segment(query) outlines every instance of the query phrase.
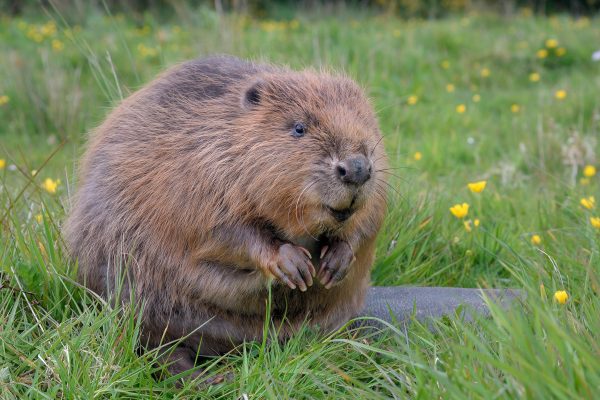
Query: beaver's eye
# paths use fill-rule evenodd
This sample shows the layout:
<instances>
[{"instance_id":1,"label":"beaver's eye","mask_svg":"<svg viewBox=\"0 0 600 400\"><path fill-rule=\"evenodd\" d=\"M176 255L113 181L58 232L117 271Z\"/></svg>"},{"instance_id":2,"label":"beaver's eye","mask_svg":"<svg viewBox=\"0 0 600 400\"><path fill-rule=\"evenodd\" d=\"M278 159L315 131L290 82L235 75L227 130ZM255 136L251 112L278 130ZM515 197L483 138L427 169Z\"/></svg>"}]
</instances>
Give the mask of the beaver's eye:
<instances>
[{"instance_id":1,"label":"beaver's eye","mask_svg":"<svg viewBox=\"0 0 600 400\"><path fill-rule=\"evenodd\" d=\"M298 123L295 123L291 133L292 135L293 136L297 138L304 136L306 132L306 128L304 124L300 122L296 122Z\"/></svg>"}]
</instances>

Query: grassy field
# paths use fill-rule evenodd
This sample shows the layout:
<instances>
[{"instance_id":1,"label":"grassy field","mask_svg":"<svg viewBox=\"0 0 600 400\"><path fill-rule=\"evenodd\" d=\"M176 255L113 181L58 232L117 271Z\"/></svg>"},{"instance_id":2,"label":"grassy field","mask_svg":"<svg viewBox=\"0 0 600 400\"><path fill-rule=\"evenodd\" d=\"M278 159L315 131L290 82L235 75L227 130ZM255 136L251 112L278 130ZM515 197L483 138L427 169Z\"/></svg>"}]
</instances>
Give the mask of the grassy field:
<instances>
[{"instance_id":1,"label":"grassy field","mask_svg":"<svg viewBox=\"0 0 600 400\"><path fill-rule=\"evenodd\" d=\"M545 18L520 13L510 18L487 15L464 15L437 21L409 20L347 12L333 16L305 13L286 21L255 20L240 16L220 16L201 8L172 19L150 14L133 18L96 11L81 19L65 18L51 11L0 21L0 399L185 398L426 398L588 398L600 392L600 219L600 211L589 196L600 199L600 180L593 167L600 168L600 64L590 57L600 44L600 20L562 16ZM210 53L225 53L294 66L326 66L345 71L366 87L376 107L394 172L388 217L379 238L377 258L372 277L374 284L522 288L528 292L527 302L508 312L493 308L491 317L469 323L453 317L437 322L433 332L415 322L405 334L392 327L376 338L344 332L324 337L305 329L286 345L255 343L204 365L210 375L231 371L235 379L216 386L174 388L172 380L158 382L153 379L155 353L137 354L138 320L130 310L111 310L76 285L60 239L60 227L73 190L76 165L88 131L99 123L111 108L170 64ZM454 204L469 203L468 215L461 219L449 212ZM466 184L486 180L484 191L474 194ZM569 297L556 296L563 289Z\"/></svg>"}]
</instances>

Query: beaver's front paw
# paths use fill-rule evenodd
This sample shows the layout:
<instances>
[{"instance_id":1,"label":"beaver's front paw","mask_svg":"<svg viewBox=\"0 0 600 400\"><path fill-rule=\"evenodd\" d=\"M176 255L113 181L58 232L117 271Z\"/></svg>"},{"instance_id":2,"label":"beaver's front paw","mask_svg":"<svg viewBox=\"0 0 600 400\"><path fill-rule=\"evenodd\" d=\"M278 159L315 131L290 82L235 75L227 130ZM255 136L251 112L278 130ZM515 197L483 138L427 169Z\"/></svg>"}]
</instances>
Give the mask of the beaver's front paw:
<instances>
[{"instance_id":1,"label":"beaver's front paw","mask_svg":"<svg viewBox=\"0 0 600 400\"><path fill-rule=\"evenodd\" d=\"M315 269L310 260L310 252L302 247L287 243L280 245L275 257L268 265L269 272L292 289L298 288L303 292L307 290L307 287L312 286L313 282L313 277L316 273Z\"/></svg>"},{"instance_id":2,"label":"beaver's front paw","mask_svg":"<svg viewBox=\"0 0 600 400\"><path fill-rule=\"evenodd\" d=\"M350 265L354 262L355 258L351 247L346 241L335 240L321 250L321 266L318 274L318 278L325 288L328 289L342 280L346 275L349 270Z\"/></svg>"}]
</instances>

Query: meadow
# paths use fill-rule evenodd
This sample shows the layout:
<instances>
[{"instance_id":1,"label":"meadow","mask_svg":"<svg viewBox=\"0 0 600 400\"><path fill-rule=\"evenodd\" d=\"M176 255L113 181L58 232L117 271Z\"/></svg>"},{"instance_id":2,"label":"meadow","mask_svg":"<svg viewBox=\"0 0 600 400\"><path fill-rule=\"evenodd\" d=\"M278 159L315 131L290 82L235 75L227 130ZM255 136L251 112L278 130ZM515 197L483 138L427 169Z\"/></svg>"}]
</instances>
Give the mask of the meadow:
<instances>
[{"instance_id":1,"label":"meadow","mask_svg":"<svg viewBox=\"0 0 600 400\"><path fill-rule=\"evenodd\" d=\"M456 15L439 20L401 19L391 15L348 10L333 13L305 11L283 20L257 19L242 15L219 15L207 8L185 10L177 18L150 12L136 17L94 9L77 18L46 10L0 20L0 399L192 398L293 399L314 398L531 398L590 399L600 392L600 203L600 141L600 63L591 60L600 43L600 20L562 15L542 17L523 10L509 17L483 13ZM305 329L287 344L248 343L234 353L204 362L208 376L230 372L234 378L218 385L174 387L174 378L156 382L155 352L138 354L138 316L130 310L110 308L74 282L76 266L66 256L59 230L76 183L76 167L88 134L118 102L173 63L212 53L223 53L295 67L322 66L346 72L366 88L376 108L393 171L390 175L389 209L379 242L372 280L374 285L402 285L523 288L528 298L508 311L492 306L491 317L465 321L458 314L436 321L431 329L419 323L391 326L379 335L344 331L324 336Z\"/></svg>"}]
</instances>

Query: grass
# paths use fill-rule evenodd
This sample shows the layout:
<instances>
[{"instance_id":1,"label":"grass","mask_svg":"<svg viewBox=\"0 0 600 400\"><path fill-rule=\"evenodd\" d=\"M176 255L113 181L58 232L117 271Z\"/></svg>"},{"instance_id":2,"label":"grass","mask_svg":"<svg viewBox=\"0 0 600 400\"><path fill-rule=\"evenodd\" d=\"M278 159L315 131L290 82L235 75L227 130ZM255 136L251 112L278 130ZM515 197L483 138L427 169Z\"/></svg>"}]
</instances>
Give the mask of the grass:
<instances>
[{"instance_id":1,"label":"grass","mask_svg":"<svg viewBox=\"0 0 600 400\"><path fill-rule=\"evenodd\" d=\"M0 20L0 96L9 96L0 108L0 158L7 162L0 172L0 398L7 398L441 398L591 398L600 391L600 250L600 232L589 221L600 212L581 207L580 198L600 195L598 175L586 179L581 171L586 164L599 166L600 64L590 61L600 38L599 20L517 15L509 18L483 14L458 16L436 21L402 20L389 16L346 11L339 16L306 12L287 22L263 21L240 16L219 16L206 9L188 9L176 19L149 13L135 18L96 10L74 20L53 11ZM209 375L232 371L235 379L217 386L175 388L172 380L154 381L156 353L137 354L138 318L131 310L112 309L73 282L75 266L66 261L59 230L73 190L76 164L89 130L100 123L112 106L173 63L215 52L288 64L296 68L322 65L345 71L368 89L378 113L395 176L391 176L390 208L379 241L372 283L379 285L427 285L524 288L528 300L515 310L492 309L492 317L469 322L451 316L435 323L433 332L416 322L407 327L391 327L379 337L342 332L323 337L306 328L287 344L248 343L237 352L205 363ZM470 232L448 210L454 203L470 203L468 219L482 222ZM567 52L558 57L554 47L543 60L535 54L552 38ZM486 179L487 187L480 195L469 192L466 183ZM556 290L567 290L570 299L563 306L552 299ZM60 180L56 193L48 193L45 179ZM537 246L530 242L534 233L542 239ZM566 99L555 97L558 90L566 90ZM531 73L539 74L539 82L530 81Z\"/></svg>"}]
</instances>

